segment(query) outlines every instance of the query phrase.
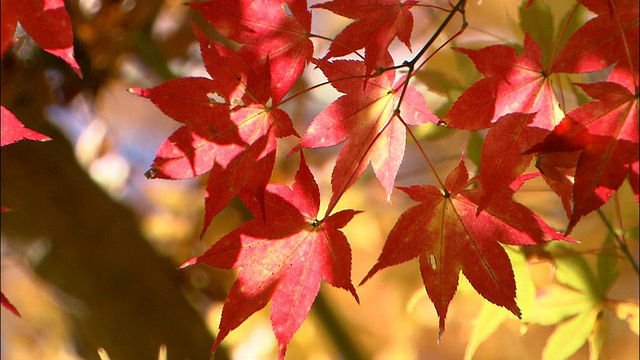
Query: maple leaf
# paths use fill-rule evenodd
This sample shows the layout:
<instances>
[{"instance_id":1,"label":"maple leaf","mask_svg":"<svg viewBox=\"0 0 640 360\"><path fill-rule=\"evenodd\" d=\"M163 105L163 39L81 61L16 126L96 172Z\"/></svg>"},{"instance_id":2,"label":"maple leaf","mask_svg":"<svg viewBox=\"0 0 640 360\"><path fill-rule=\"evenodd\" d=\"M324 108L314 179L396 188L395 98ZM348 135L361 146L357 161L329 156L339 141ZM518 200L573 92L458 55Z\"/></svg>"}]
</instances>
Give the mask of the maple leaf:
<instances>
[{"instance_id":1,"label":"maple leaf","mask_svg":"<svg viewBox=\"0 0 640 360\"><path fill-rule=\"evenodd\" d=\"M355 20L340 32L335 38L330 47L325 59L347 55L365 47L366 74L371 73L375 66L385 59L388 47L396 37L411 49L410 39L413 26L413 16L410 10L419 1L378 0L370 1L336 0L316 5L311 7L329 10L336 14Z\"/></svg>"},{"instance_id":2,"label":"maple leaf","mask_svg":"<svg viewBox=\"0 0 640 360\"><path fill-rule=\"evenodd\" d=\"M406 131L405 126L393 113L400 96L402 87L407 80L404 76L394 84L395 73L390 71L378 76L370 78L365 76L365 65L363 61L341 60L330 61L320 60L316 63L338 91L345 93L314 118L302 138L301 146L308 148L316 148L333 146L347 140L338 156L332 175L332 187L333 193L329 206L329 213L341 196L362 174L370 161L376 175L389 197L405 150ZM412 86L408 86L400 107L400 114L407 125L417 125L429 122L438 123L438 118L427 108L423 95ZM385 66L392 62L388 53Z\"/></svg>"},{"instance_id":3,"label":"maple leaf","mask_svg":"<svg viewBox=\"0 0 640 360\"><path fill-rule=\"evenodd\" d=\"M485 192L477 210L481 211L495 194L505 188L525 170L533 157L522 152L543 139L559 121L563 114L559 107L550 81L543 66L541 49L527 32L524 42L524 54L517 55L515 49L502 45L496 45L477 50L458 50L468 55L480 72L486 76L467 89L454 104L452 108L444 117L449 127L473 131L491 127L483 144L481 158L481 172L479 179Z\"/></svg>"},{"instance_id":4,"label":"maple leaf","mask_svg":"<svg viewBox=\"0 0 640 360\"><path fill-rule=\"evenodd\" d=\"M575 171L580 155L580 150L576 151L555 153L538 153L536 161L536 166L540 171L545 181L549 186L561 199L567 218L571 219L572 209L572 198L575 175Z\"/></svg>"},{"instance_id":5,"label":"maple leaf","mask_svg":"<svg viewBox=\"0 0 640 360\"><path fill-rule=\"evenodd\" d=\"M5 52L9 49L12 44L12 40L17 26L18 19L17 14L13 8L13 4L8 1L2 1L0 14L1 18L1 28L0 51L3 58Z\"/></svg>"},{"instance_id":6,"label":"maple leaf","mask_svg":"<svg viewBox=\"0 0 640 360\"><path fill-rule=\"evenodd\" d=\"M595 100L587 103L569 112L559 125L539 144L533 147L528 153L536 152L541 154L561 152L581 151L576 166L573 193L573 210L566 233L569 233L581 218L606 203L630 173L629 169L632 164L638 161L638 96L624 86L611 81L587 84L576 84Z\"/></svg>"},{"instance_id":7,"label":"maple leaf","mask_svg":"<svg viewBox=\"0 0 640 360\"><path fill-rule=\"evenodd\" d=\"M323 280L334 286L347 290L359 301L356 291L350 279L351 265L351 250L345 235L340 231L359 211L344 210L317 221L320 200L319 189L301 153L301 162L292 188L279 184L269 184L265 195L266 219L257 218L242 225L221 239L202 255L191 259L181 266L185 267L198 263L205 263L212 266L226 269L239 268L238 277L231 288L223 308L219 332L213 347L213 352L229 332L241 324L251 315L265 306L271 300L271 321L279 346L279 358L283 359L289 342L308 314Z\"/></svg>"},{"instance_id":8,"label":"maple leaf","mask_svg":"<svg viewBox=\"0 0 640 360\"><path fill-rule=\"evenodd\" d=\"M607 294L618 275L616 268L618 257L611 238L608 235L603 244L602 250L597 257L597 274L593 270L583 256L559 244L551 248L554 254L553 260L555 267L554 273L557 281L539 290L531 322L543 325L556 325L555 329L547 341L543 354L543 359L558 358L568 358L588 341L591 359L596 359L600 354L603 339L606 335L606 331L602 331L604 310L608 309L617 314L620 309L628 306L630 302L618 301L607 298ZM632 328L637 326L637 319L627 318L627 314L621 315L619 319L627 321ZM637 313L637 301L635 307Z\"/></svg>"},{"instance_id":9,"label":"maple leaf","mask_svg":"<svg viewBox=\"0 0 640 360\"><path fill-rule=\"evenodd\" d=\"M536 295L536 287L531 272L531 266L524 252L519 249L510 247L506 247L505 249L512 264L517 285L517 302L522 311L522 322L525 324L529 323L533 312L533 307ZM473 321L474 325L465 351L464 360L470 360L474 358L475 352L480 344L494 333L502 323L511 318L510 313L503 308L496 306L489 302L484 302L477 317Z\"/></svg>"},{"instance_id":10,"label":"maple leaf","mask_svg":"<svg viewBox=\"0 0 640 360\"><path fill-rule=\"evenodd\" d=\"M47 141L52 139L47 136L27 128L18 120L14 114L3 106L1 108L1 115L0 120L1 124L0 139L0 146L8 145L21 140Z\"/></svg>"},{"instance_id":11,"label":"maple leaf","mask_svg":"<svg viewBox=\"0 0 640 360\"><path fill-rule=\"evenodd\" d=\"M382 269L419 257L420 268L425 288L439 315L440 339L444 333L446 313L457 288L460 270L464 274L476 291L492 303L504 307L519 317L520 310L515 301L516 288L512 266L505 251L498 242L510 245L533 245L556 239L570 240L551 228L539 217L526 207L509 199L512 191L504 191L502 196L493 198L484 211L477 214L477 205L482 191L480 187L467 191L468 175L463 159L459 164L445 179L445 192L431 185L404 187L399 188L420 203L404 212L391 230L378 261L360 283L365 282Z\"/></svg>"},{"instance_id":12,"label":"maple leaf","mask_svg":"<svg viewBox=\"0 0 640 360\"><path fill-rule=\"evenodd\" d=\"M546 130L527 126L534 120L535 114L512 113L503 116L495 122L487 134L483 143L481 156L479 180L482 185L484 192L477 209L482 210L490 201L493 196L509 186L517 177L525 171L534 155L522 155L522 153L542 140L550 132Z\"/></svg>"},{"instance_id":13,"label":"maple leaf","mask_svg":"<svg viewBox=\"0 0 640 360\"><path fill-rule=\"evenodd\" d=\"M147 97L164 113L185 125L174 132L159 148L154 161L147 175L152 178L179 179L191 178L209 172L209 179L205 194L205 218L202 233L206 232L211 221L228 203L236 194L246 199L256 199L262 205L264 189L270 178L275 161L276 137L298 136L288 115L282 110L268 105L270 101L270 79L268 62L261 68L252 66L257 60L246 54L241 54L210 40L197 31L205 66L213 78L185 78L173 79L151 89L130 89L136 94ZM260 211L263 205L253 210Z\"/></svg>"},{"instance_id":14,"label":"maple leaf","mask_svg":"<svg viewBox=\"0 0 640 360\"><path fill-rule=\"evenodd\" d=\"M73 35L70 18L65 8L63 0L2 0L2 55L8 49L18 21L29 35L46 51L60 58L69 64L76 73L81 76L80 68L73 55Z\"/></svg>"},{"instance_id":15,"label":"maple leaf","mask_svg":"<svg viewBox=\"0 0 640 360\"><path fill-rule=\"evenodd\" d=\"M502 45L495 45L483 48L479 50L459 49L457 50L468 55L476 67L485 77L474 84L463 93L454 104L451 109L443 118L449 127L473 131L487 128L499 118L507 114L516 112L537 114L529 126L550 130L562 119L563 113L559 106L546 70L543 66L541 49L528 33L524 41L524 54L516 55L515 49Z\"/></svg>"},{"instance_id":16,"label":"maple leaf","mask_svg":"<svg viewBox=\"0 0 640 360\"><path fill-rule=\"evenodd\" d=\"M637 78L639 65L638 54L639 31L638 26L638 2L634 0L580 0L579 2L590 10L598 15L583 25L572 35L556 57L551 68L552 72L582 73L603 69L612 64L629 69L633 69Z\"/></svg>"},{"instance_id":17,"label":"maple leaf","mask_svg":"<svg viewBox=\"0 0 640 360\"><path fill-rule=\"evenodd\" d=\"M243 0L233 1L211 1L200 3L189 3L190 6L200 11L211 25L218 31L232 40L245 45L238 51L248 54L258 60L254 64L261 66L268 61L272 80L271 93L274 102L279 102L300 76L313 54L313 45L309 38L311 26L311 15L307 8L306 0Z\"/></svg>"}]
</instances>

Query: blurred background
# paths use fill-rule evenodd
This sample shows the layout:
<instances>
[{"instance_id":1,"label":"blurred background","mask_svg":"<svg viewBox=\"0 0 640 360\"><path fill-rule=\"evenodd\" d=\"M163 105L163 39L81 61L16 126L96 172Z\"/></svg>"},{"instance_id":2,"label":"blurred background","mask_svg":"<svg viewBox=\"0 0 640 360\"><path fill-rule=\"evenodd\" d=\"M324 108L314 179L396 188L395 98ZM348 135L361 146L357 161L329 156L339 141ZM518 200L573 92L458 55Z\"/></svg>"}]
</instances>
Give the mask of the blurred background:
<instances>
[{"instance_id":1,"label":"blurred background","mask_svg":"<svg viewBox=\"0 0 640 360\"><path fill-rule=\"evenodd\" d=\"M184 5L182 0L65 0L74 28L76 58L82 69L82 80L61 60L44 52L24 32L2 61L2 103L28 126L55 139L47 143L21 142L2 148L2 206L12 209L2 214L1 262L2 291L21 312L21 319L2 308L1 359L155 359L164 345L168 359L208 359L226 294L236 273L200 265L180 270L178 264L205 251L215 241L251 217L236 199L215 218L204 238L200 240L206 176L184 181L147 180L143 175L154 158L155 150L180 125L160 112L151 102L126 92L129 87L150 87L174 77L206 76L192 25L209 36L234 47L211 28L200 14ZM438 345L438 318L421 282L417 260L385 270L357 289L362 303L358 306L349 293L324 285L311 314L291 341L287 354L289 359L462 359L475 330L485 325L475 320L486 303L461 275L458 292L450 307L443 341ZM345 194L338 207L365 210L344 229L353 250L352 280L357 284L376 261L388 233L401 213L414 204L404 194L393 192L390 206L382 189L370 170ZM507 0L469 1L466 14L469 27L452 45L477 48L493 44L521 44L524 34L518 23L518 2ZM442 116L458 94L481 77L467 58L448 47L435 54L413 84L424 93L433 112ZM638 359L638 334L629 328L637 319L638 277L629 263L621 259L615 265L619 275L607 297L628 301L635 317L625 322L610 310L601 313L608 332L601 359ZM538 359L555 327L528 324L509 316L475 351L475 359ZM266 309L258 312L227 337L215 358L226 359L274 359L278 350ZM465 150L471 158L478 135L426 125L413 129L441 176L452 170ZM568 223L560 202L542 181L530 181L516 197L560 230ZM596 212L582 220L571 235L581 242L571 246L594 269L608 230ZM629 245L637 261L638 207L626 182L617 197L603 208L603 215L620 228L636 231ZM298 133L339 93L326 86L286 104ZM304 152L320 186L324 206L330 197L330 175L339 147ZM396 184L435 183L414 143L409 143ZM419 50L447 14L429 7L414 7L413 51ZM541 249L533 249L522 265L539 292L555 282L554 268ZM272 181L291 184L298 160L283 157L297 142L296 138L279 139L279 153ZM313 33L334 36L350 21L321 10L313 10ZM324 79L321 73L310 67L291 92L297 92ZM573 2L550 2L556 28ZM404 45L394 42L391 49L396 64L411 57ZM460 29L460 19L453 20L436 44L441 44ZM314 39L316 56L323 56L329 43ZM571 358L584 359L590 355L586 344ZM573 108L578 100L567 95L565 108ZM439 6L448 7L447 1L435 1Z\"/></svg>"}]
</instances>

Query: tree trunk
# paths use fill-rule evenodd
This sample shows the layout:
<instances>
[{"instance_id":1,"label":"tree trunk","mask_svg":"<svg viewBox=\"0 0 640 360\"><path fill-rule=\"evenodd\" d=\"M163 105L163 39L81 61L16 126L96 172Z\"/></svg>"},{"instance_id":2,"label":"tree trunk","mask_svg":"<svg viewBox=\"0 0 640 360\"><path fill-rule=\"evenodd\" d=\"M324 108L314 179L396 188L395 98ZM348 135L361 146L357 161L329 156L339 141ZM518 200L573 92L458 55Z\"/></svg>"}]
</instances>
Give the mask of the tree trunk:
<instances>
[{"instance_id":1,"label":"tree trunk","mask_svg":"<svg viewBox=\"0 0 640 360\"><path fill-rule=\"evenodd\" d=\"M43 119L43 110L47 102L48 90L44 77L44 69L26 68L6 56L2 63L2 103L29 127L49 135L54 141L43 143L23 141L1 148L1 167L2 205L13 210L2 215L2 231L10 241L29 241L33 239L44 239L50 246L34 268L40 276L82 304L70 314L76 326L78 352L86 359L98 359L97 349L102 346L113 359L156 359L161 344L166 344L169 359L208 359L213 340L201 316L186 300L180 290L180 274L175 265L158 255L141 235L134 213L127 207L115 201L94 183L77 163L71 146L65 137ZM220 359L228 358L222 349L216 352Z\"/></svg>"}]
</instances>

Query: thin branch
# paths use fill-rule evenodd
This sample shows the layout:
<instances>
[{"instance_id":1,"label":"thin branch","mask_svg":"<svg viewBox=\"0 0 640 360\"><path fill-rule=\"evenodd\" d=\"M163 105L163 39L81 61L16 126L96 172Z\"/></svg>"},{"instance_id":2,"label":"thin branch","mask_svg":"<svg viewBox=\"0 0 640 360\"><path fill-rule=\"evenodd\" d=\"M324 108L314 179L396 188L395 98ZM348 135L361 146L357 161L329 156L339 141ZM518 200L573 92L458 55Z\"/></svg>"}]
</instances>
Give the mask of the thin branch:
<instances>
[{"instance_id":1,"label":"thin branch","mask_svg":"<svg viewBox=\"0 0 640 360\"><path fill-rule=\"evenodd\" d=\"M417 70L415 68L416 64L436 40L457 12L461 13L463 17L463 23L461 29L450 39L437 49L434 54L453 39L461 34L467 26L464 10L464 6L467 0L460 0L454 7L429 40L415 56L412 60L404 62L400 67L406 67L408 70L408 74L403 85L400 97L394 110L394 117L397 117L403 124L408 132L415 142L426 161L441 188L446 192L446 189L444 183L439 176L435 168L416 138L402 117L400 112L400 108L411 78ZM432 55L422 62L418 68L422 67Z\"/></svg>"},{"instance_id":2,"label":"thin branch","mask_svg":"<svg viewBox=\"0 0 640 360\"><path fill-rule=\"evenodd\" d=\"M425 159L436 179L441 188L446 191L444 183L439 176L433 164L428 157L425 152L421 145L419 144L418 140L412 131L401 117L401 114L398 113L397 116L400 121L404 124L407 131L416 144L420 152Z\"/></svg>"},{"instance_id":3,"label":"thin branch","mask_svg":"<svg viewBox=\"0 0 640 360\"><path fill-rule=\"evenodd\" d=\"M381 67L376 69L372 74L363 76L363 78L373 78L381 75L389 71L393 71L405 68L407 69L407 76L403 84L401 92L391 117L384 126L378 133L369 147L370 148L377 139L386 129L396 116L400 120L416 143L421 153L425 159L440 186L445 190L444 183L436 172L435 168L420 145L416 138L400 114L400 108L405 96L411 77L416 73L416 64L424 55L442 33L446 27L458 12L462 14L463 22L461 29L455 35L436 50L436 52L462 33L467 26L464 8L467 0L459 0L428 41L412 59L401 64L388 67ZM283 100L278 106L285 102L287 102L300 95L321 86L337 81L358 78L354 76L351 76L319 84L295 94ZM346 189L339 189L338 194L340 194L336 199L332 199L325 213L325 217L331 213ZM322 36L312 35L323 39L332 40ZM421 68L427 61L423 61L420 65ZM365 155L369 150L368 148Z\"/></svg>"},{"instance_id":4,"label":"thin branch","mask_svg":"<svg viewBox=\"0 0 640 360\"><path fill-rule=\"evenodd\" d=\"M460 29L453 36L448 39L442 44L431 54L417 66L415 70L416 72L420 70L429 60L443 48L453 41L453 40L459 36L465 31L468 26L466 19L465 13L461 13L463 14L463 22Z\"/></svg>"},{"instance_id":5,"label":"thin branch","mask_svg":"<svg viewBox=\"0 0 640 360\"><path fill-rule=\"evenodd\" d=\"M414 66L417 62L431 46L436 40L458 11L462 14L464 19L464 7L466 4L466 0L459 0L457 4L452 8L450 12L429 40L422 48L414 57L409 63L413 64Z\"/></svg>"},{"instance_id":6,"label":"thin branch","mask_svg":"<svg viewBox=\"0 0 640 360\"><path fill-rule=\"evenodd\" d=\"M627 245L624 235L620 234L615 230L613 226L609 221L604 214L601 209L597 209L598 214L606 226L609 232L613 237L615 241L617 246L622 252L628 261L633 267L636 273L636 274L640 274L640 266L633 257Z\"/></svg>"}]
</instances>

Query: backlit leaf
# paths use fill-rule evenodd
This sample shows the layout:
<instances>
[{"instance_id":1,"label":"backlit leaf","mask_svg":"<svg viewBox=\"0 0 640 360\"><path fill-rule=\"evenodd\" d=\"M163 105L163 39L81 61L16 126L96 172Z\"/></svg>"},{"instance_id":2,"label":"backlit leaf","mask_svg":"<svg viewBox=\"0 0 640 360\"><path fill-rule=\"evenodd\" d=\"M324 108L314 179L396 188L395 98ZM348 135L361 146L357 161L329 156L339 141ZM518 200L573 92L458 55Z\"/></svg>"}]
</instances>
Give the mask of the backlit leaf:
<instances>
[{"instance_id":1,"label":"backlit leaf","mask_svg":"<svg viewBox=\"0 0 640 360\"><path fill-rule=\"evenodd\" d=\"M47 136L39 133L33 130L27 128L18 120L14 114L3 106L1 108L1 119L0 117L1 125L0 135L1 137L0 146L8 145L21 140L26 140L43 141L52 140Z\"/></svg>"},{"instance_id":2,"label":"backlit leaf","mask_svg":"<svg viewBox=\"0 0 640 360\"><path fill-rule=\"evenodd\" d=\"M555 330L549 338L543 351L542 358L546 360L562 360L566 359L572 355L581 347L585 344L597 320L599 311L596 308L587 312L581 313L570 319L558 325Z\"/></svg>"},{"instance_id":3,"label":"backlit leaf","mask_svg":"<svg viewBox=\"0 0 640 360\"><path fill-rule=\"evenodd\" d=\"M201 263L225 269L239 269L238 277L230 290L223 309L219 332L213 347L214 351L230 331L236 328L255 312L263 308L271 300L271 321L279 346L279 359L283 359L289 342L307 316L320 288L321 280L350 292L358 302L358 297L350 279L351 267L351 249L341 229L359 212L351 210L343 210L324 219L317 219L320 200L318 187L302 156L300 166L292 188L278 184L269 184L265 195L266 219L257 218L242 225L222 238L203 254L184 263L183 267Z\"/></svg>"},{"instance_id":4,"label":"backlit leaf","mask_svg":"<svg viewBox=\"0 0 640 360\"><path fill-rule=\"evenodd\" d=\"M306 148L316 148L333 146L346 141L338 156L332 175L332 184L333 194L329 206L330 211L345 191L356 182L370 162L375 174L389 197L392 191L396 176L405 151L406 137L405 125L419 125L428 122L437 123L438 119L427 107L423 96L413 86L408 86L404 99L400 106L400 113L405 123L404 125L393 113L406 78L404 77L394 83L396 73L390 72L371 78L365 77L365 65L362 61L342 60L328 61L320 60L318 65L337 90L345 93L314 118L301 140L301 145ZM388 54L385 65L391 65L391 60Z\"/></svg>"},{"instance_id":5,"label":"backlit leaf","mask_svg":"<svg viewBox=\"0 0 640 360\"><path fill-rule=\"evenodd\" d=\"M513 270L507 254L499 242L510 245L533 245L556 239L565 239L562 235L549 227L540 218L525 207L511 200L509 194L494 198L483 212L477 214L477 207L482 189L467 190L468 174L463 161L445 179L445 191L430 185L399 188L420 203L404 212L393 227L377 262L361 282L365 282L380 270L419 257L421 274L428 294L434 305L440 319L440 338L443 334L447 310L458 286L458 278L461 271L478 293L494 304L504 307L517 316L521 317L521 311L516 302L516 286Z\"/></svg>"}]
</instances>

